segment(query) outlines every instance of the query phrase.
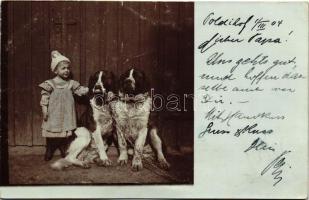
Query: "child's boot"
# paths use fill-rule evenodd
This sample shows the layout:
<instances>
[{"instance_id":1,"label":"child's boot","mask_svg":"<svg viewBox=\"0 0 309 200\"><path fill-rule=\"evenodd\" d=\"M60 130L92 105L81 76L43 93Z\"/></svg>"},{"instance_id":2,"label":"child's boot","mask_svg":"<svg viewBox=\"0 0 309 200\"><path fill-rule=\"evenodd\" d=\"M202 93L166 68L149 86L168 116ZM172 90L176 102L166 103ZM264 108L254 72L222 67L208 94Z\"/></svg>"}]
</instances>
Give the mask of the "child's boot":
<instances>
[{"instance_id":1,"label":"child's boot","mask_svg":"<svg viewBox=\"0 0 309 200\"><path fill-rule=\"evenodd\" d=\"M46 150L44 158L45 161L48 161L52 159L54 152L56 148L55 149L55 145L54 142L55 144L54 138L46 138Z\"/></svg>"},{"instance_id":2,"label":"child's boot","mask_svg":"<svg viewBox=\"0 0 309 200\"><path fill-rule=\"evenodd\" d=\"M67 144L67 139L65 138L59 138L59 147L58 147L60 151L62 159L63 158L66 156Z\"/></svg>"}]
</instances>

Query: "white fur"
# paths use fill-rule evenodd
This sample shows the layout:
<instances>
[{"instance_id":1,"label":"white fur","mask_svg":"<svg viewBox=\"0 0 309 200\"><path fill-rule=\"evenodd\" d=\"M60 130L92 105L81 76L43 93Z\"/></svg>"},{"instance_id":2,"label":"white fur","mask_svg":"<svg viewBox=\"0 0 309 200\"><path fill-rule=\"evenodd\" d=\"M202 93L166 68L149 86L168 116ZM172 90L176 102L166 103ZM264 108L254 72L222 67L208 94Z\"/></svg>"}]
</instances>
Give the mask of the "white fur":
<instances>
[{"instance_id":1,"label":"white fur","mask_svg":"<svg viewBox=\"0 0 309 200\"><path fill-rule=\"evenodd\" d=\"M61 170L66 167L73 164L74 165L76 165L84 167L86 163L78 159L77 158L77 157L81 152L83 150L88 146L91 140L91 135L87 128L82 127L75 129L75 133L77 137L78 138L75 138L70 145L68 150L67 153L68 153L66 157L62 159L57 160L56 162L51 165L51 169L52 168L56 170Z\"/></svg>"},{"instance_id":2,"label":"white fur","mask_svg":"<svg viewBox=\"0 0 309 200\"><path fill-rule=\"evenodd\" d=\"M90 146L91 138L92 137L94 141L95 147L98 151L100 159L107 165L111 165L111 161L108 158L106 153L107 145L103 140L102 136L106 134L112 133L113 127L113 122L112 117L109 111L109 105L104 105L100 107L95 104L95 98L93 98L89 101L93 111L93 118L96 124L96 130L91 134L87 128L81 127L76 129L75 133L77 137L72 142L69 147L67 156L63 159L60 159L51 165L52 169L61 170L66 167L70 165L75 165L83 167L88 167L89 160L92 160L92 156L88 155L89 151L87 152L83 151L86 147ZM102 92L106 91L102 82L102 76L104 72L100 71L98 79L95 85L100 85ZM81 152L86 153L86 157L82 159L83 155L82 156ZM95 90L93 87L93 91Z\"/></svg>"},{"instance_id":3,"label":"white fur","mask_svg":"<svg viewBox=\"0 0 309 200\"><path fill-rule=\"evenodd\" d=\"M134 81L135 81L133 77L133 75L134 69L131 69L130 72L128 79L130 79Z\"/></svg>"},{"instance_id":4,"label":"white fur","mask_svg":"<svg viewBox=\"0 0 309 200\"><path fill-rule=\"evenodd\" d=\"M90 100L90 102L93 112L93 118L96 123L96 129L93 133L93 138L96 145L98 149L99 155L101 160L105 161L109 160L106 151L108 147L106 143L103 139L102 137L103 135L111 133L113 129L113 122L112 117L109 111L109 109L110 109L108 105L104 105L101 107L96 106L94 98Z\"/></svg>"},{"instance_id":5,"label":"white fur","mask_svg":"<svg viewBox=\"0 0 309 200\"><path fill-rule=\"evenodd\" d=\"M111 104L113 114L116 124L118 143L120 154L118 160L120 164L127 163L128 156L129 152L127 149L127 141L129 142L129 146L134 147L134 153L131 149L130 155L133 153L132 168L135 170L139 170L143 168L142 161L142 155L143 149L147 135L148 129L148 123L152 100L149 96L144 102L139 102L135 104L127 103L123 101L117 101ZM157 154L157 158L159 163L159 166L165 169L168 169L170 165L166 160L162 151L162 143L157 133L157 129L152 127L149 131L151 143L153 147Z\"/></svg>"},{"instance_id":6,"label":"white fur","mask_svg":"<svg viewBox=\"0 0 309 200\"><path fill-rule=\"evenodd\" d=\"M127 163L128 158L127 145L127 141L130 142L130 146L134 148L134 154L132 164L133 169L137 169L138 170L142 168L142 162L141 160L142 152L145 142L147 134L148 128L147 129L148 124L149 116L151 108L151 103L152 101L150 97L147 97L144 102L140 102L135 104L129 103L129 104L123 101L117 101L111 104L113 114L116 124L118 143L120 154L118 159L118 163L123 164Z\"/></svg>"},{"instance_id":7,"label":"white fur","mask_svg":"<svg viewBox=\"0 0 309 200\"><path fill-rule=\"evenodd\" d=\"M100 71L99 76L97 80L95 85L100 85L102 91L103 93L107 90L104 88L104 86L102 82L102 78L101 80L103 73L104 72ZM91 89L94 91L92 92L95 92L95 88Z\"/></svg>"},{"instance_id":8,"label":"white fur","mask_svg":"<svg viewBox=\"0 0 309 200\"><path fill-rule=\"evenodd\" d=\"M129 77L126 79L131 80L132 83L131 84L134 89L135 89L135 80L133 76L134 69L131 69L130 72Z\"/></svg>"}]
</instances>

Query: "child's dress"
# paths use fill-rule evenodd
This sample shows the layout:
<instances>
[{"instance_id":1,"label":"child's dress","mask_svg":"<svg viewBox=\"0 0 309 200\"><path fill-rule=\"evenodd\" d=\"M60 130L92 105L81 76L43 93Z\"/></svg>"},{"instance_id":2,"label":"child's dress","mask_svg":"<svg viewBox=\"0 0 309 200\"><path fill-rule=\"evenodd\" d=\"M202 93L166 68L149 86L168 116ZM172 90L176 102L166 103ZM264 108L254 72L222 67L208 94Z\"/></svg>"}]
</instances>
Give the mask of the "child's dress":
<instances>
[{"instance_id":1,"label":"child's dress","mask_svg":"<svg viewBox=\"0 0 309 200\"><path fill-rule=\"evenodd\" d=\"M77 129L76 118L76 113L74 100L73 93L80 96L84 95L88 92L88 88L81 86L78 82L73 80L69 80L64 84L58 83L53 79L44 82L39 85L42 89L41 95L42 93L41 103L40 101L41 106L48 106L48 117L46 121L43 120L42 129L42 137L67 137L72 135L72 130Z\"/></svg>"}]
</instances>

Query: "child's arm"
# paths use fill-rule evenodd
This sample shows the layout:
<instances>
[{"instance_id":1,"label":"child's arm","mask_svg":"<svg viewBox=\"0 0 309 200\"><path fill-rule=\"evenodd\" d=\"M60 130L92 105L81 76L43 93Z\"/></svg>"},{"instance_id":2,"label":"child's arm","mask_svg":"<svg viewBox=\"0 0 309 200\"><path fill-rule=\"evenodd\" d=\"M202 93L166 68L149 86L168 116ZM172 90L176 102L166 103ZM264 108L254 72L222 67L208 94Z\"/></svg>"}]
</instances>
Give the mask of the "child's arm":
<instances>
[{"instance_id":1,"label":"child's arm","mask_svg":"<svg viewBox=\"0 0 309 200\"><path fill-rule=\"evenodd\" d=\"M44 105L41 106L42 108L43 117L44 121L47 121L48 117L48 107Z\"/></svg>"},{"instance_id":2,"label":"child's arm","mask_svg":"<svg viewBox=\"0 0 309 200\"><path fill-rule=\"evenodd\" d=\"M47 121L48 117L48 109L50 93L52 92L52 88L48 83L44 82L39 85L39 87L43 88L42 89L41 94L41 99L40 104L42 109L43 117L44 121Z\"/></svg>"},{"instance_id":3,"label":"child's arm","mask_svg":"<svg viewBox=\"0 0 309 200\"><path fill-rule=\"evenodd\" d=\"M87 94L89 90L88 88L89 87L81 86L79 82L73 80L73 84L72 87L74 94L79 95L77 96L82 96Z\"/></svg>"}]
</instances>

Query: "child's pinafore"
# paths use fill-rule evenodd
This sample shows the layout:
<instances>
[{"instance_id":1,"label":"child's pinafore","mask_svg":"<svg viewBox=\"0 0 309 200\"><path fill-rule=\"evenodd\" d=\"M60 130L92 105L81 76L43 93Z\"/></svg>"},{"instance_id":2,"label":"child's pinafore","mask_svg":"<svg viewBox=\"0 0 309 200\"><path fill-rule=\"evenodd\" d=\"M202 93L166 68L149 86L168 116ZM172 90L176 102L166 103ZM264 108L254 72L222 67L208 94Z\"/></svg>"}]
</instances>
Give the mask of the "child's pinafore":
<instances>
[{"instance_id":1,"label":"child's pinafore","mask_svg":"<svg viewBox=\"0 0 309 200\"><path fill-rule=\"evenodd\" d=\"M73 92L76 93L80 93L81 87L78 82L73 80L69 80L65 85L61 85L57 84L52 79L44 82L39 86L44 89L42 92L42 96L41 105L48 105L48 117L46 121L43 120L42 129L43 129L42 133L43 137L67 137L71 135L73 130L77 128L76 119L76 115L75 104L73 96ZM44 95L46 96L44 100Z\"/></svg>"}]
</instances>

